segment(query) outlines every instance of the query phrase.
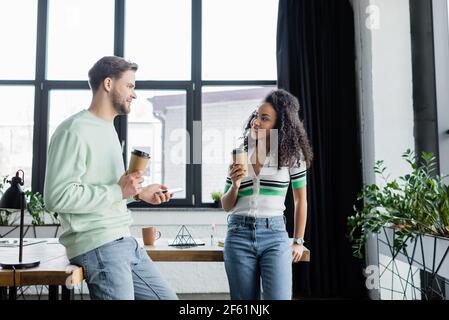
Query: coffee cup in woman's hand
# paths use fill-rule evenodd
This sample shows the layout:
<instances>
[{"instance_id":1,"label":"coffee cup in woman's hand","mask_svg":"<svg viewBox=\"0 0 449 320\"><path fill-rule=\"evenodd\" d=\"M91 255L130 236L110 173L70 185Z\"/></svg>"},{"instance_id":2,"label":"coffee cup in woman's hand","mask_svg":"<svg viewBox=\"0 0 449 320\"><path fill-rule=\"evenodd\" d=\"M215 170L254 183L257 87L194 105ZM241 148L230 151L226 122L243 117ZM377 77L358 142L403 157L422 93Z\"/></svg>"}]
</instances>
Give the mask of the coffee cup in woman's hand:
<instances>
[{"instance_id":1,"label":"coffee cup in woman's hand","mask_svg":"<svg viewBox=\"0 0 449 320\"><path fill-rule=\"evenodd\" d=\"M248 154L246 150L239 148L237 148L233 150L232 155L232 159L234 164L237 164L241 166L243 170L244 174L244 176L245 178L248 174Z\"/></svg>"},{"instance_id":2,"label":"coffee cup in woman's hand","mask_svg":"<svg viewBox=\"0 0 449 320\"><path fill-rule=\"evenodd\" d=\"M229 174L233 185L238 188L240 185L242 180L247 174L245 169L243 165L239 164L232 164L230 167L230 174Z\"/></svg>"}]
</instances>

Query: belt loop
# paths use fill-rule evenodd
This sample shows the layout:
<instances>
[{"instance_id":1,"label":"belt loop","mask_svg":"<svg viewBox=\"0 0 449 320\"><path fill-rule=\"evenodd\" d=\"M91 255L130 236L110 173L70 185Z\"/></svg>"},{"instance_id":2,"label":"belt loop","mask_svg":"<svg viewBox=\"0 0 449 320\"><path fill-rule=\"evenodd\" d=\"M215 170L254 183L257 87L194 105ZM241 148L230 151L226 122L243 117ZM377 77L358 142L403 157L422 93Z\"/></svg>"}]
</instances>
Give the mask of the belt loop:
<instances>
[{"instance_id":1,"label":"belt loop","mask_svg":"<svg viewBox=\"0 0 449 320\"><path fill-rule=\"evenodd\" d=\"M270 222L269 218L266 218L266 228L268 229L270 226Z\"/></svg>"},{"instance_id":2,"label":"belt loop","mask_svg":"<svg viewBox=\"0 0 449 320\"><path fill-rule=\"evenodd\" d=\"M252 228L255 229L256 229L256 218L251 216L247 216L249 217L246 217L248 222L248 226L251 223Z\"/></svg>"}]
</instances>

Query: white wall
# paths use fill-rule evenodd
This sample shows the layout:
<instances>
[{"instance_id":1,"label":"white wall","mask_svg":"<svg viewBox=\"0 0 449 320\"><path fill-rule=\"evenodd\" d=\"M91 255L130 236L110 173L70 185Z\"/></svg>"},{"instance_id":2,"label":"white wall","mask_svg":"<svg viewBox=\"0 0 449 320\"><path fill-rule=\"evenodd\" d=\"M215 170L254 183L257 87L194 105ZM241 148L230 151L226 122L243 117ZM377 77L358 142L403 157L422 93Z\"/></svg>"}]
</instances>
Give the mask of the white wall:
<instances>
[{"instance_id":1,"label":"white wall","mask_svg":"<svg viewBox=\"0 0 449 320\"><path fill-rule=\"evenodd\" d=\"M449 174L449 135L447 132L449 129L449 92L448 88L449 80L449 23L448 19L449 9L449 0L433 0L435 45L436 80L438 119L439 155L440 157L440 170L442 175L446 175Z\"/></svg>"},{"instance_id":2,"label":"white wall","mask_svg":"<svg viewBox=\"0 0 449 320\"><path fill-rule=\"evenodd\" d=\"M375 182L371 168L376 160L385 160L394 177L407 172L408 168L407 164L401 160L401 155L407 148L414 149L413 123L413 98L410 23L409 0L352 0L355 12L357 59L356 63L359 92L359 103L361 108L364 174L364 179L369 183ZM378 24L372 30L367 27L369 17L374 17L378 14Z\"/></svg>"},{"instance_id":3,"label":"white wall","mask_svg":"<svg viewBox=\"0 0 449 320\"><path fill-rule=\"evenodd\" d=\"M413 121L413 96L410 21L409 0L352 0L355 14L357 61L356 62L361 122L362 153L364 176L364 184L382 183L379 177L375 177L372 167L377 160L384 160L392 178L403 174L409 170L408 166L401 158L402 153L409 148L414 150ZM367 246L367 265L378 265L376 239L372 237ZM379 292L374 289L371 293L371 298L379 298Z\"/></svg>"},{"instance_id":4,"label":"white wall","mask_svg":"<svg viewBox=\"0 0 449 320\"><path fill-rule=\"evenodd\" d=\"M391 170L393 177L409 171L409 166L400 157L407 148L414 149L413 121L413 96L410 21L409 0L372 0L371 4L380 7L380 29L372 31L372 39L373 100L374 112L375 158L385 160L387 165Z\"/></svg>"}]
</instances>

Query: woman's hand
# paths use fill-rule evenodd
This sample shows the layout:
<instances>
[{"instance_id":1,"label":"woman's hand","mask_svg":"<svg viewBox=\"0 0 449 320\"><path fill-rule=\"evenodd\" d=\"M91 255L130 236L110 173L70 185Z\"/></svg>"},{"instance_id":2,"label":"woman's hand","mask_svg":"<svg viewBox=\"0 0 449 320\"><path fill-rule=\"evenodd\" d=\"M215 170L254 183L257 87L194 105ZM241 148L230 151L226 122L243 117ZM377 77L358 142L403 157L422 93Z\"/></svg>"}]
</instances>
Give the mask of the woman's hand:
<instances>
[{"instance_id":1,"label":"woman's hand","mask_svg":"<svg viewBox=\"0 0 449 320\"><path fill-rule=\"evenodd\" d=\"M231 179L233 187L238 188L239 188L242 180L245 175L245 173L243 165L233 163L229 168L229 175Z\"/></svg>"},{"instance_id":2,"label":"woman's hand","mask_svg":"<svg viewBox=\"0 0 449 320\"><path fill-rule=\"evenodd\" d=\"M301 245L297 244L292 244L292 257L293 263L296 263L300 261L304 251L304 247L301 243Z\"/></svg>"}]
</instances>

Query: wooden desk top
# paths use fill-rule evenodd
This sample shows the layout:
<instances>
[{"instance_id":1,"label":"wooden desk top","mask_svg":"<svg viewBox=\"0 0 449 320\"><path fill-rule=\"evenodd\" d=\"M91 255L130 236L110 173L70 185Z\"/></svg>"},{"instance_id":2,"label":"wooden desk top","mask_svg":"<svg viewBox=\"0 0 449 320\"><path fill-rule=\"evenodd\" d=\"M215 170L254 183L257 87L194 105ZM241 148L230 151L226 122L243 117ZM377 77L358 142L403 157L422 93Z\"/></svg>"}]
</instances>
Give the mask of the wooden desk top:
<instances>
[{"instance_id":1,"label":"wooden desk top","mask_svg":"<svg viewBox=\"0 0 449 320\"><path fill-rule=\"evenodd\" d=\"M70 265L66 255L65 248L54 239L46 239L46 242L29 245L23 248L23 260L40 260L40 265L35 268L16 270L15 286L32 285L75 285L83 281L83 276L82 267ZM0 286L10 286L14 285L13 270L0 270ZM18 247L0 247L0 260L5 259L18 258Z\"/></svg>"},{"instance_id":2,"label":"wooden desk top","mask_svg":"<svg viewBox=\"0 0 449 320\"><path fill-rule=\"evenodd\" d=\"M162 239L158 239L154 245L145 245L143 246L153 261L182 262L218 262L223 261L223 248L217 245L212 246L206 243L205 245L187 248L181 248L167 245L173 240ZM141 239L137 239L139 243L143 244Z\"/></svg>"},{"instance_id":3,"label":"wooden desk top","mask_svg":"<svg viewBox=\"0 0 449 320\"><path fill-rule=\"evenodd\" d=\"M223 254L223 247L216 245L212 245L205 240L205 245L188 248L180 248L167 245L173 240L161 239L156 241L154 245L148 246L147 245L143 246L153 261L180 262L219 262L224 261ZM306 247L304 253L301 259L301 262L310 262L310 252ZM137 241L142 245L143 243L141 237Z\"/></svg>"}]
</instances>

